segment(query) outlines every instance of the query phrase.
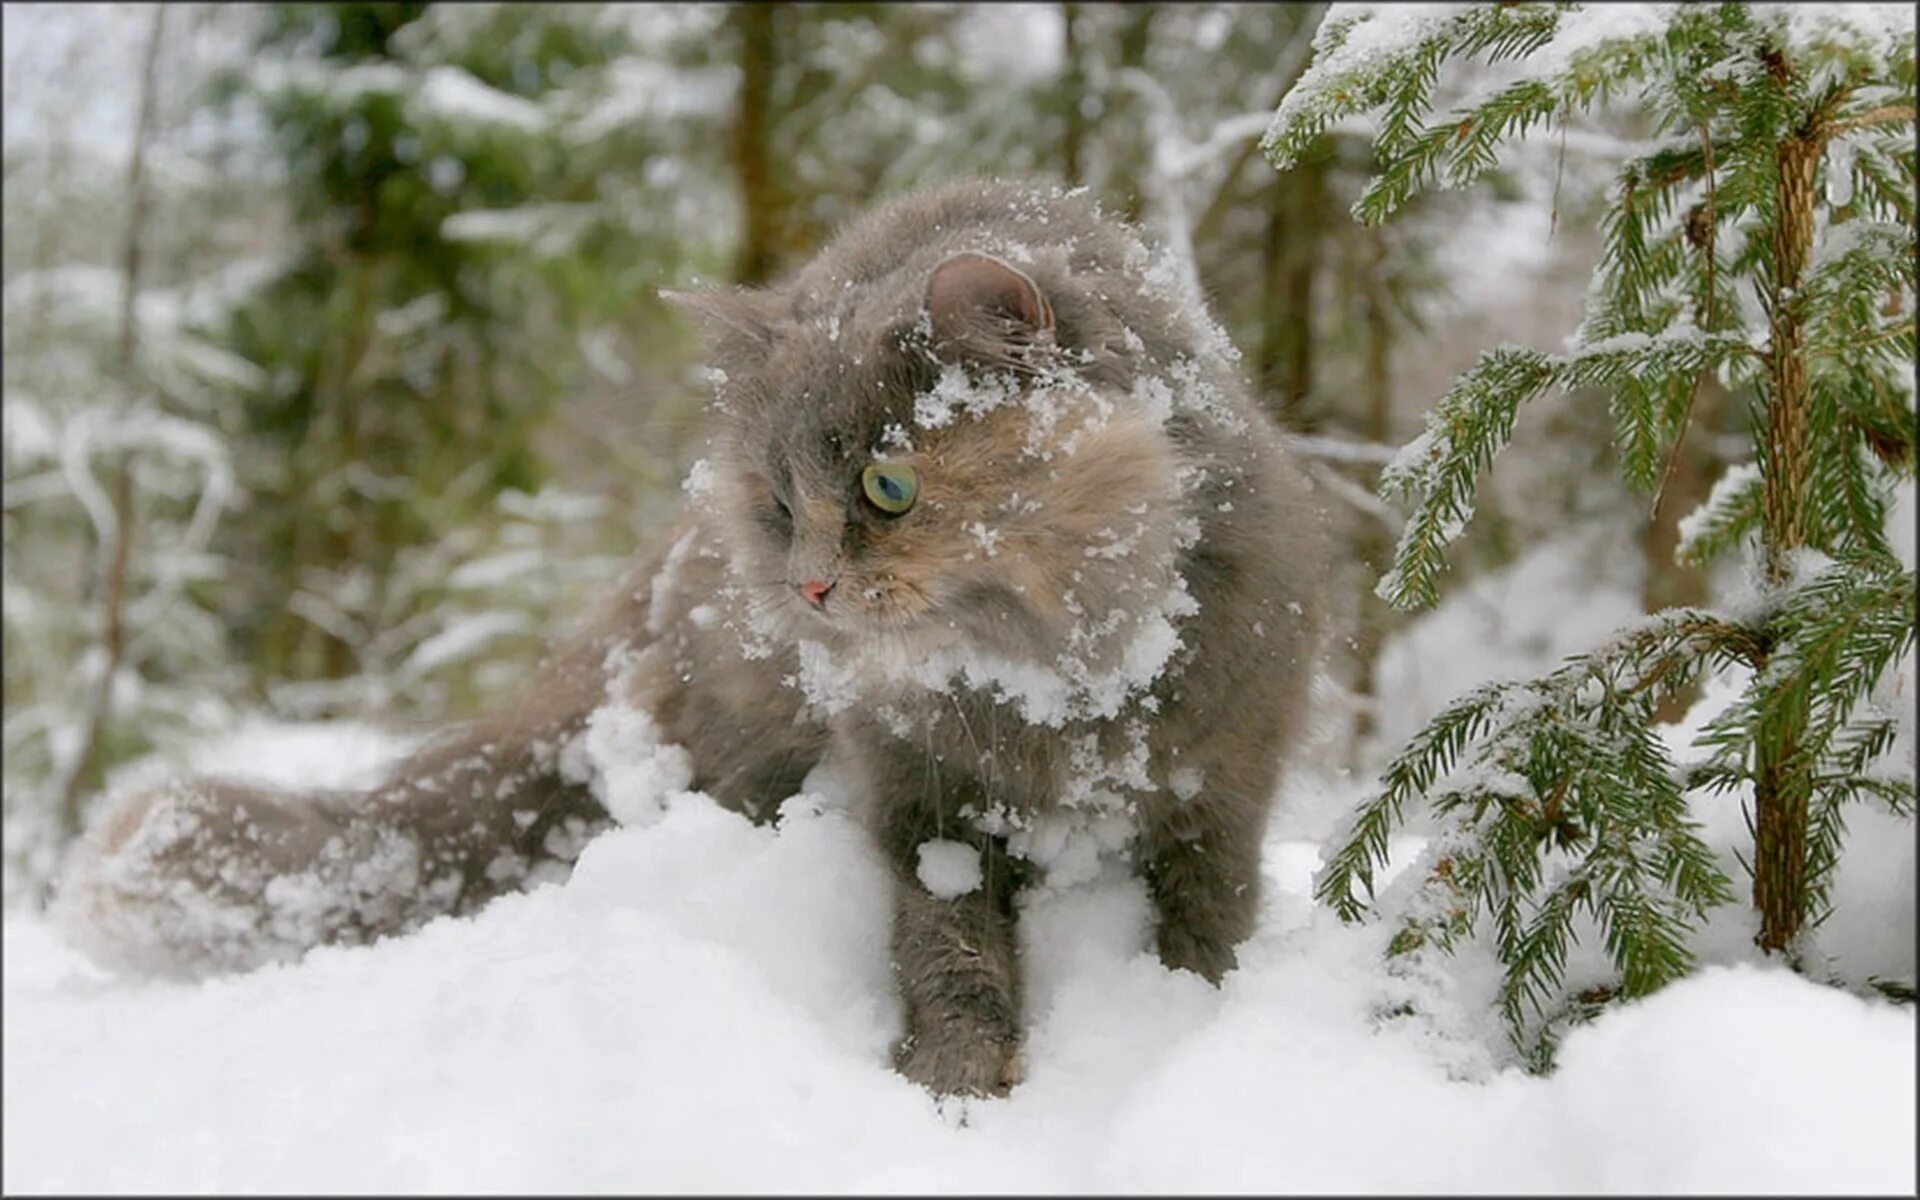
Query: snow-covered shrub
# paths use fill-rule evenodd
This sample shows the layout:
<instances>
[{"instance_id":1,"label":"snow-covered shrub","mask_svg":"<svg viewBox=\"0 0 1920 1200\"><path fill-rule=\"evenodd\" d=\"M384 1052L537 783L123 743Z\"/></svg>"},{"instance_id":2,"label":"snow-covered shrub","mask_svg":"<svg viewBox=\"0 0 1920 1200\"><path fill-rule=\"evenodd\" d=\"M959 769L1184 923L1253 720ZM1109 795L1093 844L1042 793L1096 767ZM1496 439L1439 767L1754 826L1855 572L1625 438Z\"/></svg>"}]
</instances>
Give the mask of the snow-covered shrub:
<instances>
[{"instance_id":1,"label":"snow-covered shrub","mask_svg":"<svg viewBox=\"0 0 1920 1200\"><path fill-rule=\"evenodd\" d=\"M1435 405L1426 428L1383 473L1383 487L1415 502L1378 593L1401 608L1432 603L1450 545L1471 519L1479 478L1510 439L1519 408L1547 392L1589 388L1609 395L1619 465L1627 483L1656 493L1705 374L1750 397L1753 453L1685 524L1680 554L1696 563L1739 547L1752 557L1753 593L1730 612L1670 609L1541 679L1485 685L1449 705L1397 756L1328 861L1317 894L1349 919L1359 919L1407 804L1425 800L1443 821L1418 886L1395 890L1403 926L1391 954L1410 960L1490 924L1505 975L1500 1003L1517 1045L1544 1066L1558 1028L1614 997L1644 995L1692 969L1691 933L1735 888L1701 837L1690 791L1750 794L1756 944L1807 969L1854 802L1912 813L1913 732L1891 705L1914 641L1914 577L1887 539L1890 496L1914 471L1914 15L1904 7L1502 5L1335 8L1317 35L1317 60L1283 102L1262 145L1281 168L1332 123L1372 113L1380 169L1353 212L1377 223L1426 188L1468 186L1495 165L1509 140L1598 105L1635 102L1654 120L1658 138L1621 168L1603 219L1604 249L1581 326L1560 355L1507 345L1488 351ZM1742 694L1704 729L1700 760L1676 763L1654 726L1657 704L1707 671L1750 669ZM1595 922L1618 977L1569 997L1563 987L1567 955L1584 922ZM1429 112L1441 68L1466 59L1505 64L1490 85L1443 116Z\"/></svg>"},{"instance_id":2,"label":"snow-covered shrub","mask_svg":"<svg viewBox=\"0 0 1920 1200\"><path fill-rule=\"evenodd\" d=\"M68 266L20 274L5 289L4 603L6 712L4 725L6 882L9 899L36 894L63 843L83 821L83 803L110 765L223 725L236 674L214 598L227 564L211 547L215 532L241 499L219 413L235 390L252 379L251 365L219 350L193 327L190 299L211 295L209 287L141 290L131 308L136 350L130 377L118 361L124 272L101 267ZM103 584L122 538L126 540L120 595L108 603Z\"/></svg>"}]
</instances>

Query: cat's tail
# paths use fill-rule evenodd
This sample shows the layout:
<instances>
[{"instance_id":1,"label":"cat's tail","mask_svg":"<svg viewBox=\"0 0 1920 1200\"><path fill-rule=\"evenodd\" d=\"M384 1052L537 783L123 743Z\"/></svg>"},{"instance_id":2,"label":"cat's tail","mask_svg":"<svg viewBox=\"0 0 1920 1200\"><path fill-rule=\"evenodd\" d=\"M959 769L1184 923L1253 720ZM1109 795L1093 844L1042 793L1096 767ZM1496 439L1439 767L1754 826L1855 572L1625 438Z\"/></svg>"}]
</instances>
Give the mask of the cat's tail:
<instances>
[{"instance_id":1,"label":"cat's tail","mask_svg":"<svg viewBox=\"0 0 1920 1200\"><path fill-rule=\"evenodd\" d=\"M292 792L223 779L184 779L115 799L69 854L48 915L68 941L100 964L121 972L191 977L292 960L316 944L358 944L412 930L436 916L470 912L500 894L565 871L586 841L606 823L605 813L586 786L567 778L556 762L525 753L519 769L504 769L498 750L464 732L427 747L385 784L366 792Z\"/></svg>"},{"instance_id":2,"label":"cat's tail","mask_svg":"<svg viewBox=\"0 0 1920 1200\"><path fill-rule=\"evenodd\" d=\"M112 799L71 849L56 884L48 916L67 940L101 965L123 972L192 977L288 961L319 944L356 944L410 931L439 915L470 913L500 894L564 875L585 843L609 822L606 811L568 756L569 747L606 696L608 655L644 626L646 587L630 581L595 622L557 650L512 709L431 739L374 788L358 792L280 790L231 780L187 778Z\"/></svg>"}]
</instances>

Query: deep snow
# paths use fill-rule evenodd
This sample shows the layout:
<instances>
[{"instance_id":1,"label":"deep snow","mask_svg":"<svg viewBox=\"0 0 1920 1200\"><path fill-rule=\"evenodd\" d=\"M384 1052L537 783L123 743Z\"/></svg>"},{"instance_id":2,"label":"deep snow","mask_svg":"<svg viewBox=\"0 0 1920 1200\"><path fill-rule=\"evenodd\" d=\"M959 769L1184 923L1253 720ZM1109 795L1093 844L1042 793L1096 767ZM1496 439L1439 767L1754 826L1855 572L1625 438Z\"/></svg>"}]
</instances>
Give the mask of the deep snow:
<instances>
[{"instance_id":1,"label":"deep snow","mask_svg":"<svg viewBox=\"0 0 1920 1200\"><path fill-rule=\"evenodd\" d=\"M1007 1101L938 1104L885 1065L899 1016L888 978L883 871L824 772L771 829L754 827L695 794L670 792L656 824L618 829L587 848L572 879L372 948L317 950L299 964L194 984L119 981L90 968L30 918L5 924L4 1184L8 1191L1687 1191L1911 1191L1914 1186L1914 1013L1750 964L1721 965L1571 1033L1550 1079L1506 1070L1469 1081L1450 1079L1443 1063L1461 1061L1432 1026L1373 1019L1386 994L1377 956L1383 927L1345 928L1307 898L1316 848L1277 822L1263 925L1221 990L1164 969L1150 953L1144 891L1111 864L1092 882L1031 899L1023 924L1030 967L1028 1077ZM231 769L362 777L401 743L352 728L288 732L264 726L204 755ZM1321 794L1303 809L1340 808Z\"/></svg>"}]
</instances>

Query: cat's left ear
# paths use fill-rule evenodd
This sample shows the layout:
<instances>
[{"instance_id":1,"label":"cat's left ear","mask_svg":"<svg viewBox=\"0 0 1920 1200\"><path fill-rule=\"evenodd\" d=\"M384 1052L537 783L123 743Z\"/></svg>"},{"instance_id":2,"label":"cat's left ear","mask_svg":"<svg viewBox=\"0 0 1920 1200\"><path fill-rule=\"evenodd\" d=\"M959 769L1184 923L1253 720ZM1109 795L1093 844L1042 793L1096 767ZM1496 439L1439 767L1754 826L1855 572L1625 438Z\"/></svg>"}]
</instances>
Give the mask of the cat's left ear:
<instances>
[{"instance_id":1,"label":"cat's left ear","mask_svg":"<svg viewBox=\"0 0 1920 1200\"><path fill-rule=\"evenodd\" d=\"M970 353L996 359L1019 359L1027 348L1051 339L1055 317L1046 296L1031 277L998 257L978 252L964 252L950 256L933 269L925 297L936 352Z\"/></svg>"},{"instance_id":2,"label":"cat's left ear","mask_svg":"<svg viewBox=\"0 0 1920 1200\"><path fill-rule=\"evenodd\" d=\"M700 317L714 341L732 341L740 348L762 352L772 344L776 327L786 307L786 298L776 292L754 289L683 291L660 289L658 293L661 298Z\"/></svg>"}]
</instances>

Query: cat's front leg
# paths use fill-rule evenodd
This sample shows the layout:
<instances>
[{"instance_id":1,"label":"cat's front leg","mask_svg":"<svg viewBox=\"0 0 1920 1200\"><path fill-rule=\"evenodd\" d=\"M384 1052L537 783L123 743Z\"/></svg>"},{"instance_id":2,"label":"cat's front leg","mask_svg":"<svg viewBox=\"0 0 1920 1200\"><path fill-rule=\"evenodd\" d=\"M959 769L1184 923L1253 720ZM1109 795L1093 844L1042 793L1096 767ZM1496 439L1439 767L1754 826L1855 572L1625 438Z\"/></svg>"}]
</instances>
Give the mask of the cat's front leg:
<instances>
[{"instance_id":1,"label":"cat's front leg","mask_svg":"<svg viewBox=\"0 0 1920 1200\"><path fill-rule=\"evenodd\" d=\"M1157 951L1167 968L1191 970L1216 985L1237 963L1236 948L1254 929L1260 896L1260 861L1266 811L1265 795L1253 800L1223 786L1225 780L1190 797L1163 795L1147 808L1138 846L1139 864L1158 914Z\"/></svg>"},{"instance_id":2,"label":"cat's front leg","mask_svg":"<svg viewBox=\"0 0 1920 1200\"><path fill-rule=\"evenodd\" d=\"M894 1064L899 1073L939 1095L1005 1095L1021 1076L1021 983L1013 902L1019 866L1000 839L982 834L956 813L961 805L980 796L970 782L942 778L936 760L898 744L869 748L866 758L871 823L890 868L893 887L892 960L905 1014L905 1031L894 1047Z\"/></svg>"},{"instance_id":3,"label":"cat's front leg","mask_svg":"<svg viewBox=\"0 0 1920 1200\"><path fill-rule=\"evenodd\" d=\"M1005 1095L1021 1079L1020 984L1014 921L985 890L947 899L931 894L919 880L904 878L896 870L893 951L895 977L905 1005L905 1033L894 1046L894 1065L901 1074L939 1095Z\"/></svg>"}]
</instances>

